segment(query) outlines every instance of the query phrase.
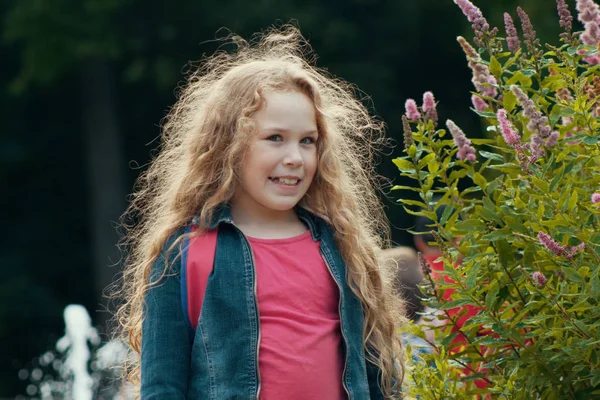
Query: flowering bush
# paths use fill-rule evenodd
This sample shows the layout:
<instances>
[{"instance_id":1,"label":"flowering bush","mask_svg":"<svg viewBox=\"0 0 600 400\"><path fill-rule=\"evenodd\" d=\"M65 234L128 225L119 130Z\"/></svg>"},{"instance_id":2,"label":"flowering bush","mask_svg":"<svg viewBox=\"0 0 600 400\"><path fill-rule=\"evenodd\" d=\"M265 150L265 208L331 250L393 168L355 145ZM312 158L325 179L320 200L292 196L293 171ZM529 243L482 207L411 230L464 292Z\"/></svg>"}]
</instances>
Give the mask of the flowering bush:
<instances>
[{"instance_id":1,"label":"flowering bush","mask_svg":"<svg viewBox=\"0 0 600 400\"><path fill-rule=\"evenodd\" d=\"M526 399L585 399L600 396L600 132L600 8L592 0L577 0L576 9L584 32L572 32L573 18L565 0L557 0L558 22L563 29L559 46L541 45L530 19L522 8L516 8L522 31L520 38L510 13L504 14L506 37L500 37L497 28L491 28L481 11L468 0L454 0L469 20L475 33L473 44L461 37L457 38L473 74L472 110L482 117L491 137L470 140L454 121L446 120L447 129L438 129L438 117L432 92L425 93L421 108L413 99L406 100L406 114L403 118L405 155L393 160L402 175L413 179L416 186L395 186L396 190L417 192L420 200L399 199L408 213L429 218L444 265L443 280L430 276L424 288L427 306L437 311L424 320L440 319L430 328L435 334L432 354L419 354L408 374L411 383L407 394L425 399L470 398L477 394L497 398ZM459 307L475 307L479 312L460 327L456 322L461 313L451 316L448 310ZM423 338L429 337L417 326L408 328ZM457 335L465 336L460 348L452 343ZM432 270L421 257L425 274ZM435 212L444 205L443 213Z\"/></svg>"}]
</instances>

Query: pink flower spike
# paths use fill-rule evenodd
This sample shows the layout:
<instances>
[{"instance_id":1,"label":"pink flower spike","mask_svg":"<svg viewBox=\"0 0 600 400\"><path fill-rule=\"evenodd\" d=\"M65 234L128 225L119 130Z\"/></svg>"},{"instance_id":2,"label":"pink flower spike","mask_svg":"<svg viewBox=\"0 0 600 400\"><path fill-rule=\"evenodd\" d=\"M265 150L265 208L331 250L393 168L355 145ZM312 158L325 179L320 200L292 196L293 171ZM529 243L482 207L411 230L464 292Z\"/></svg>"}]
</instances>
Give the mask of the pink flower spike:
<instances>
[{"instance_id":1,"label":"pink flower spike","mask_svg":"<svg viewBox=\"0 0 600 400\"><path fill-rule=\"evenodd\" d=\"M572 28L572 24L573 18L565 1L566 0L557 0L557 9L559 17L559 25L564 28L566 32L570 32Z\"/></svg>"},{"instance_id":2,"label":"pink flower spike","mask_svg":"<svg viewBox=\"0 0 600 400\"><path fill-rule=\"evenodd\" d=\"M497 29L495 28L490 32L490 27L487 21L484 17L480 9L472 4L469 0L454 0L454 3L458 5L461 9L463 13L472 24L472 28L475 34L474 42L481 47L483 44L482 39L488 31L491 35L496 33Z\"/></svg>"},{"instance_id":3,"label":"pink flower spike","mask_svg":"<svg viewBox=\"0 0 600 400\"><path fill-rule=\"evenodd\" d=\"M468 59L469 58L470 58L474 60L478 60L481 58L480 57L478 53L469 43L464 37L459 36L456 38Z\"/></svg>"},{"instance_id":4,"label":"pink flower spike","mask_svg":"<svg viewBox=\"0 0 600 400\"><path fill-rule=\"evenodd\" d=\"M552 237L545 233L540 231L537 236L542 245L554 254L558 256L565 256L569 255L569 251L563 246L556 242Z\"/></svg>"},{"instance_id":5,"label":"pink flower spike","mask_svg":"<svg viewBox=\"0 0 600 400\"><path fill-rule=\"evenodd\" d=\"M487 77L487 81L485 82L489 84L489 86L484 86L483 92L482 94L489 97L493 97L494 98L498 96L498 92L496 88L496 87L490 85L497 85L497 82L494 76L491 75Z\"/></svg>"},{"instance_id":6,"label":"pink flower spike","mask_svg":"<svg viewBox=\"0 0 600 400\"><path fill-rule=\"evenodd\" d=\"M591 0L576 0L576 9L578 12L578 18L583 24L588 23L593 21L600 22L600 7Z\"/></svg>"},{"instance_id":7,"label":"pink flower spike","mask_svg":"<svg viewBox=\"0 0 600 400\"><path fill-rule=\"evenodd\" d=\"M473 105L475 109L479 111L483 111L487 108L489 107L488 103L477 95L472 95L471 100Z\"/></svg>"},{"instance_id":8,"label":"pink flower spike","mask_svg":"<svg viewBox=\"0 0 600 400\"><path fill-rule=\"evenodd\" d=\"M503 137L506 143L513 148L520 144L521 140L520 136L513 127L508 118L506 110L500 108L497 113L498 122L499 122Z\"/></svg>"},{"instance_id":9,"label":"pink flower spike","mask_svg":"<svg viewBox=\"0 0 600 400\"><path fill-rule=\"evenodd\" d=\"M521 44L518 36L516 28L510 14L504 12L504 19L506 34L506 39L507 45L510 51L515 52L519 49Z\"/></svg>"},{"instance_id":10,"label":"pink flower spike","mask_svg":"<svg viewBox=\"0 0 600 400\"><path fill-rule=\"evenodd\" d=\"M595 55L587 56L583 58L583 61L587 63L587 64L594 65L600 64L600 58L597 54Z\"/></svg>"},{"instance_id":11,"label":"pink flower spike","mask_svg":"<svg viewBox=\"0 0 600 400\"><path fill-rule=\"evenodd\" d=\"M408 99L405 103L406 116L407 116L409 120L418 120L422 117L418 110L416 102L412 99Z\"/></svg>"},{"instance_id":12,"label":"pink flower spike","mask_svg":"<svg viewBox=\"0 0 600 400\"><path fill-rule=\"evenodd\" d=\"M571 249L571 251L573 255L584 250L585 248L585 244L586 243L582 242L577 246L573 246Z\"/></svg>"},{"instance_id":13,"label":"pink flower spike","mask_svg":"<svg viewBox=\"0 0 600 400\"><path fill-rule=\"evenodd\" d=\"M424 112L427 112L431 110L435 109L435 100L432 91L428 91L423 94L423 104L422 108Z\"/></svg>"},{"instance_id":14,"label":"pink flower spike","mask_svg":"<svg viewBox=\"0 0 600 400\"><path fill-rule=\"evenodd\" d=\"M426 260L421 252L418 252L418 261L423 275L427 275L431 274L432 270L431 266L429 264Z\"/></svg>"},{"instance_id":15,"label":"pink flower spike","mask_svg":"<svg viewBox=\"0 0 600 400\"><path fill-rule=\"evenodd\" d=\"M532 278L536 283L538 286L542 287L546 285L547 281L547 279L544 274L538 271L537 271L532 274Z\"/></svg>"},{"instance_id":16,"label":"pink flower spike","mask_svg":"<svg viewBox=\"0 0 600 400\"><path fill-rule=\"evenodd\" d=\"M583 44L596 47L600 41L600 7L591 0L576 0L576 8L578 12L578 19L583 23L585 30L580 36ZM592 65L599 64L600 60L597 55L583 57L583 61Z\"/></svg>"},{"instance_id":17,"label":"pink flower spike","mask_svg":"<svg viewBox=\"0 0 600 400\"><path fill-rule=\"evenodd\" d=\"M552 147L556 145L559 137L560 136L559 132L555 131L553 131L548 138L546 142L546 146L548 147Z\"/></svg>"},{"instance_id":18,"label":"pink flower spike","mask_svg":"<svg viewBox=\"0 0 600 400\"><path fill-rule=\"evenodd\" d=\"M528 46L529 50L533 52L534 48L538 41L536 38L536 31L535 31L528 15L521 7L517 7L517 12L521 21L522 29L525 41Z\"/></svg>"},{"instance_id":19,"label":"pink flower spike","mask_svg":"<svg viewBox=\"0 0 600 400\"><path fill-rule=\"evenodd\" d=\"M523 113L529 120L527 127L530 130L536 132L542 138L546 138L550 136L551 132L551 128L548 123L548 119L537 109L533 101L517 86L511 86L511 90L517 98L517 102L523 107ZM537 144L544 144L541 142Z\"/></svg>"},{"instance_id":20,"label":"pink flower spike","mask_svg":"<svg viewBox=\"0 0 600 400\"><path fill-rule=\"evenodd\" d=\"M446 124L454 140L455 144L458 148L458 151L456 155L458 159L462 159L470 161L476 161L476 150L471 146L471 142L466 136L462 130L451 120L447 120Z\"/></svg>"},{"instance_id":21,"label":"pink flower spike","mask_svg":"<svg viewBox=\"0 0 600 400\"><path fill-rule=\"evenodd\" d=\"M591 199L592 204L599 204L600 202L600 192L597 192L592 194Z\"/></svg>"},{"instance_id":22,"label":"pink flower spike","mask_svg":"<svg viewBox=\"0 0 600 400\"><path fill-rule=\"evenodd\" d=\"M480 9L472 4L469 0L454 0L455 4L456 4L460 7L464 14L467 18L469 22L473 22L477 19L483 17Z\"/></svg>"},{"instance_id":23,"label":"pink flower spike","mask_svg":"<svg viewBox=\"0 0 600 400\"><path fill-rule=\"evenodd\" d=\"M425 112L427 119L434 120L432 121L437 122L438 118L435 101L434 97L432 92L428 91L423 94L423 104L422 108L423 112Z\"/></svg>"}]
</instances>

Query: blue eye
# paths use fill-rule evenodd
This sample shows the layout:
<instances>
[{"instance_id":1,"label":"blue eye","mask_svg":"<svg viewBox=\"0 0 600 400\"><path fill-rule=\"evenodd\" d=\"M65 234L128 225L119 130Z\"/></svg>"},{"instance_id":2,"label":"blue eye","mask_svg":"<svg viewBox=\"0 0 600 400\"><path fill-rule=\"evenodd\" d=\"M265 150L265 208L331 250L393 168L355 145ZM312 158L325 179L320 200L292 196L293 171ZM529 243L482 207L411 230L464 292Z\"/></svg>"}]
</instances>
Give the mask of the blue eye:
<instances>
[{"instance_id":1,"label":"blue eye","mask_svg":"<svg viewBox=\"0 0 600 400\"><path fill-rule=\"evenodd\" d=\"M280 141L282 140L281 135L275 134L277 135L272 135L267 138L267 140L272 141Z\"/></svg>"},{"instance_id":2,"label":"blue eye","mask_svg":"<svg viewBox=\"0 0 600 400\"><path fill-rule=\"evenodd\" d=\"M315 139L311 137L305 137L307 138L303 138L301 141L302 144L311 144L315 143Z\"/></svg>"}]
</instances>

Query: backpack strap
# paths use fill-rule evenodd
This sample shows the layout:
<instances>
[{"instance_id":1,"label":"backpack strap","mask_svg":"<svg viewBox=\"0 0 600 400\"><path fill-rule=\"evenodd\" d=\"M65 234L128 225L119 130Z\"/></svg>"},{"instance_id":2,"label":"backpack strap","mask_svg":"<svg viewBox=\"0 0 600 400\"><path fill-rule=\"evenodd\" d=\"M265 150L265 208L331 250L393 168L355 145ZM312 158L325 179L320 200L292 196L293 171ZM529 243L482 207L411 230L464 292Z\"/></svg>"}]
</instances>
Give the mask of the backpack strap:
<instances>
[{"instance_id":1,"label":"backpack strap","mask_svg":"<svg viewBox=\"0 0 600 400\"><path fill-rule=\"evenodd\" d=\"M209 230L198 236L188 239L187 251L183 252L182 260L181 279L181 301L184 314L187 317L186 322L190 335L190 340L193 340L196 328L200 317L202 305L209 276L213 269L217 240L217 228ZM194 225L192 225L185 231L192 232L198 228Z\"/></svg>"}]
</instances>

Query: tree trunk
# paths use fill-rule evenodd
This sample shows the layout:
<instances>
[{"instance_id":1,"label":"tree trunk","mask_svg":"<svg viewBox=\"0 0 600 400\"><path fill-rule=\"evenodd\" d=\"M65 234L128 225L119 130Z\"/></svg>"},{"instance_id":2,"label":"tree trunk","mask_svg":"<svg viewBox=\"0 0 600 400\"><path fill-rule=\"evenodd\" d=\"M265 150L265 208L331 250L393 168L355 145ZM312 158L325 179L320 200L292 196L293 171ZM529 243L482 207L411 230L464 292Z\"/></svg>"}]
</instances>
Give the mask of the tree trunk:
<instances>
[{"instance_id":1,"label":"tree trunk","mask_svg":"<svg viewBox=\"0 0 600 400\"><path fill-rule=\"evenodd\" d=\"M94 288L97 307L94 314L94 322L105 328L110 315L106 310L108 302L103 293L119 270L120 258L116 244L118 240L116 224L125 206L126 197L125 182L125 164L117 119L115 85L112 68L107 61L93 60L84 65L81 78L82 94L83 126L85 137L90 208L90 224L91 230Z\"/></svg>"}]
</instances>

